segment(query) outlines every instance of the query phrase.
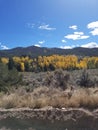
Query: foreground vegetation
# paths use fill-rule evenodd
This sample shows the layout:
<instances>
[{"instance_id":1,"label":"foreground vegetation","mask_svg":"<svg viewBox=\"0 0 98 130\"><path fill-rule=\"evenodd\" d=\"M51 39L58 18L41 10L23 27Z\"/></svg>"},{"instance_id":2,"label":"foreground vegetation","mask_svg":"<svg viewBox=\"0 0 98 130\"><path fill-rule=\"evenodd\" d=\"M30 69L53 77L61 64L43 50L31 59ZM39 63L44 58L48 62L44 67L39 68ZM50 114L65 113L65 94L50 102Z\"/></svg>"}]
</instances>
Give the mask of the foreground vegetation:
<instances>
[{"instance_id":1,"label":"foreground vegetation","mask_svg":"<svg viewBox=\"0 0 98 130\"><path fill-rule=\"evenodd\" d=\"M10 70L8 69L7 65L6 65L2 63L0 63L0 92L4 91L2 92L8 92L10 90L11 86L15 86L13 85L17 86L20 82L21 84L22 78L22 74L21 76L15 68L14 68Z\"/></svg>"},{"instance_id":2,"label":"foreground vegetation","mask_svg":"<svg viewBox=\"0 0 98 130\"><path fill-rule=\"evenodd\" d=\"M71 97L69 96L70 90L68 89L65 91L60 90L62 89L52 88L53 89L46 87L39 87L35 89L33 90L35 91L29 93L24 90L20 89L12 93L6 95L2 93L0 95L0 107L8 109L11 108L29 107L30 108L40 108L47 107L51 106L55 108L65 108L72 107L77 108L82 107L90 109L94 109L98 107L98 90L97 88L91 89L84 89L80 88L75 90L72 94Z\"/></svg>"},{"instance_id":3,"label":"foreground vegetation","mask_svg":"<svg viewBox=\"0 0 98 130\"><path fill-rule=\"evenodd\" d=\"M9 109L10 108L18 108L22 107L39 108L53 106L51 107L59 108L78 107L76 108L82 107L90 109L98 108L98 69L82 70L64 71L60 69L50 72L39 72L41 73L24 72L20 73L15 69L14 68L10 70L7 65L1 64L0 65L0 107ZM20 75L22 74L23 76Z\"/></svg>"}]
</instances>

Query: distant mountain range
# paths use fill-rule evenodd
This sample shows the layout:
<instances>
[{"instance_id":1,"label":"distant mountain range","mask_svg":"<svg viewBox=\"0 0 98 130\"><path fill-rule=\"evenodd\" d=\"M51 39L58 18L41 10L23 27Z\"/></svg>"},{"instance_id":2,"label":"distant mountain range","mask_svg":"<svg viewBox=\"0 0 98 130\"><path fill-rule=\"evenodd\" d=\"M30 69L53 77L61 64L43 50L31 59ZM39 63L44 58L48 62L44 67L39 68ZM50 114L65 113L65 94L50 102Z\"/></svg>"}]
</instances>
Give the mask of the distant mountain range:
<instances>
[{"instance_id":1,"label":"distant mountain range","mask_svg":"<svg viewBox=\"0 0 98 130\"><path fill-rule=\"evenodd\" d=\"M28 47L19 47L7 50L0 50L0 57L6 57L21 56L29 56L33 58L39 56L39 55L42 56L47 56L55 54L64 55L74 55L72 54L79 56L98 56L98 48L83 48L79 47L71 49L66 49L54 48L38 47L34 46L30 46Z\"/></svg>"}]
</instances>

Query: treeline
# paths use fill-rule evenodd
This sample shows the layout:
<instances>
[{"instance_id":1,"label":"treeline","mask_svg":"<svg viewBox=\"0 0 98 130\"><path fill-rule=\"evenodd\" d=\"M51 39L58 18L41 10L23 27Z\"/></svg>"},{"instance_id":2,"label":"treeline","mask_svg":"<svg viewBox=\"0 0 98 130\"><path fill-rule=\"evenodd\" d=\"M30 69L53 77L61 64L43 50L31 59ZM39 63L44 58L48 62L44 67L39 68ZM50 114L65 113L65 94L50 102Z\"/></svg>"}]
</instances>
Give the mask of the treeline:
<instances>
[{"instance_id":1,"label":"treeline","mask_svg":"<svg viewBox=\"0 0 98 130\"><path fill-rule=\"evenodd\" d=\"M68 70L81 69L93 69L98 68L98 57L80 57L73 55L66 55L68 56L60 55L54 55L50 56L39 56L36 58L31 58L27 56L25 57L21 56L23 57L18 57L8 58L2 57L0 60L0 62L5 64L7 65L9 70L14 69L12 68L16 68L19 71L37 72L44 71L50 71L58 69Z\"/></svg>"}]
</instances>

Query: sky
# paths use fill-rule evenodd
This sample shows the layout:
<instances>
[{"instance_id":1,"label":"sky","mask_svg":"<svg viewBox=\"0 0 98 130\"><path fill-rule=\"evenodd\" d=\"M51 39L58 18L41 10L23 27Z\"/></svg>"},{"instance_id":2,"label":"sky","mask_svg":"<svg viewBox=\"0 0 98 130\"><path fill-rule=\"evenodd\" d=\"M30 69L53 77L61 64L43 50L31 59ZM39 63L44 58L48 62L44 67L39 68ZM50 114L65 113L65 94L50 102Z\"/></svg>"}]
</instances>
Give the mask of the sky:
<instances>
[{"instance_id":1,"label":"sky","mask_svg":"<svg viewBox=\"0 0 98 130\"><path fill-rule=\"evenodd\" d=\"M77 47L82 47L91 48L98 47L98 0L0 0L0 50L7 49L11 49L17 47L25 47L35 45L33 46L42 47L47 47L52 48L54 47L66 49Z\"/></svg>"}]
</instances>

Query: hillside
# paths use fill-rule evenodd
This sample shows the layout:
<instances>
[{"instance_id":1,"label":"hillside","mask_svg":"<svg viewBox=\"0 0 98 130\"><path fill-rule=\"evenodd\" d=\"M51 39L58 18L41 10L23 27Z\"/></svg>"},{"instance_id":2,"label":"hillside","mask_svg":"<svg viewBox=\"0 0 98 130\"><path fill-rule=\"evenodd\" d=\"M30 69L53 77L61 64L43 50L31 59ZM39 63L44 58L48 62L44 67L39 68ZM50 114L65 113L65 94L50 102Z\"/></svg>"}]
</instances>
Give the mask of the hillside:
<instances>
[{"instance_id":1,"label":"hillside","mask_svg":"<svg viewBox=\"0 0 98 130\"><path fill-rule=\"evenodd\" d=\"M98 56L98 48L91 48L93 49L89 48L83 48L79 47L71 49L67 49L53 48L48 48L42 47L42 48L34 46L31 46L27 47L19 47L7 50L0 50L0 57L5 57L20 56L27 56L27 55L31 57L36 57L40 55L42 56L46 55L45 56L56 54L65 55L70 55L72 54L80 56Z\"/></svg>"}]
</instances>

